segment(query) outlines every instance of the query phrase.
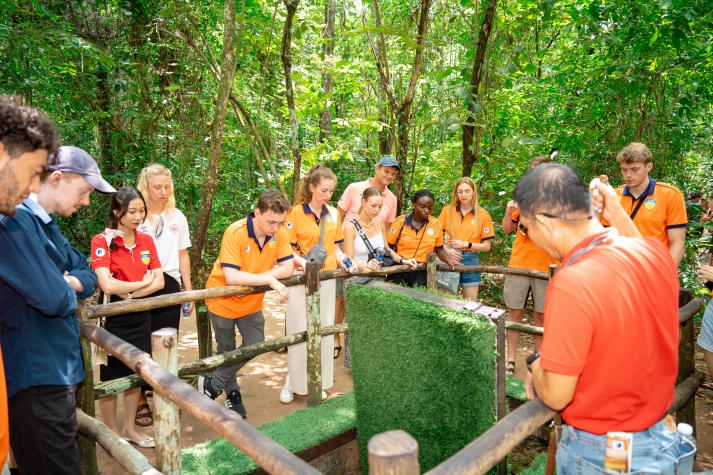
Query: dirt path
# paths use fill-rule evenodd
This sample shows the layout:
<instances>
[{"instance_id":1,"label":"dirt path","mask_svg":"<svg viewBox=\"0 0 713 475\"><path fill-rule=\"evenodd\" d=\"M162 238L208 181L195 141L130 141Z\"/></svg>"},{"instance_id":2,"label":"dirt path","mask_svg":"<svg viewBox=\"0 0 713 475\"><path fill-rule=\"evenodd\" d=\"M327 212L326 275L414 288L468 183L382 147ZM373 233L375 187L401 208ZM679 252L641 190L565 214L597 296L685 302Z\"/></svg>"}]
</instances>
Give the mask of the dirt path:
<instances>
[{"instance_id":1,"label":"dirt path","mask_svg":"<svg viewBox=\"0 0 713 475\"><path fill-rule=\"evenodd\" d=\"M298 409L306 407L306 397L297 395L293 403L286 405L280 403L278 398L287 370L286 354L272 352L258 356L248 363L239 374L243 399L248 415L247 421L255 427L282 417ZM700 471L713 469L713 386L708 378L706 386L698 391L696 401L698 454L695 469ZM279 304L275 292L268 292L265 301L266 340L284 335L284 306ZM184 448L218 437L213 431L205 427L191 416L185 413L181 417L181 443ZM179 364L189 362L198 358L197 336L194 319L181 321L181 328L179 338ZM335 364L335 380L333 388L328 392L330 398L352 391L352 382L351 371L343 366L343 351ZM107 475L122 475L126 472L99 447L97 452L100 473ZM523 335L518 351L516 376L522 379L525 375L525 359L532 350L531 338ZM701 354L697 354L696 363L698 370L705 373L707 369ZM139 449L153 462L154 449ZM153 427L147 427L145 431L153 436ZM224 403L224 396L219 396L218 403Z\"/></svg>"}]
</instances>

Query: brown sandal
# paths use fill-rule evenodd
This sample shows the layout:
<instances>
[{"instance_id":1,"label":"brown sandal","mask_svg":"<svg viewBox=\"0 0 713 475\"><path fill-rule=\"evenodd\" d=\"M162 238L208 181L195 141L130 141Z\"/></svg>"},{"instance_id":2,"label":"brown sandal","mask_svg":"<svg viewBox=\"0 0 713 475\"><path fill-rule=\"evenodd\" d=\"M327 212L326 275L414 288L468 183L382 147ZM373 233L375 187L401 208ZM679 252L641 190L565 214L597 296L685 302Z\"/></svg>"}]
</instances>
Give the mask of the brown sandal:
<instances>
[{"instance_id":1,"label":"brown sandal","mask_svg":"<svg viewBox=\"0 0 713 475\"><path fill-rule=\"evenodd\" d=\"M147 403L145 403L138 406L135 418L135 424L139 426L146 427L153 425L153 416L150 407Z\"/></svg>"}]
</instances>

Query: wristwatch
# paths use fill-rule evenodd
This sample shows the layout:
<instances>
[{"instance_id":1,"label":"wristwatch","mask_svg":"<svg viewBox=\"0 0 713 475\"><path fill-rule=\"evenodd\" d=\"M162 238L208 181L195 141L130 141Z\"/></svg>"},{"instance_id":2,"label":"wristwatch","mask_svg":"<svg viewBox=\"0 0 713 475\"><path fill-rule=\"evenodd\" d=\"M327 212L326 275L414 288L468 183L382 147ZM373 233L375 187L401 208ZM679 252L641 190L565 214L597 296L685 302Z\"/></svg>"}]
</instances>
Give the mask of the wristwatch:
<instances>
[{"instance_id":1,"label":"wristwatch","mask_svg":"<svg viewBox=\"0 0 713 475\"><path fill-rule=\"evenodd\" d=\"M469 242L467 247L468 249L472 249L472 247L473 243L471 242Z\"/></svg>"},{"instance_id":2,"label":"wristwatch","mask_svg":"<svg viewBox=\"0 0 713 475\"><path fill-rule=\"evenodd\" d=\"M534 353L527 357L526 362L528 372L532 372L531 369L531 365L534 361L540 357L540 352L538 351Z\"/></svg>"}]
</instances>

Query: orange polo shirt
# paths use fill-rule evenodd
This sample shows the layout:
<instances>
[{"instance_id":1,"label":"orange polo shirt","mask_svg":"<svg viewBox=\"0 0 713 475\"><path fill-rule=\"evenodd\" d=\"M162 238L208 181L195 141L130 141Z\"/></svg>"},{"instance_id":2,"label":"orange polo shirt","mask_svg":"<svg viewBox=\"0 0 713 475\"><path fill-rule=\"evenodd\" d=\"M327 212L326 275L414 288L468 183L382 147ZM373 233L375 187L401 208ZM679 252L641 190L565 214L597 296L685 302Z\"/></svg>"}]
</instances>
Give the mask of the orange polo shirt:
<instances>
[{"instance_id":1,"label":"orange polo shirt","mask_svg":"<svg viewBox=\"0 0 713 475\"><path fill-rule=\"evenodd\" d=\"M393 247L401 231L401 235L396 248L398 254L407 259L414 257L418 263L426 263L428 254L432 253L435 249L443 246L443 230L440 221L432 216L429 216L428 221L418 230L414 228L412 221L413 212L410 214L397 217L390 228L387 233L387 242Z\"/></svg>"},{"instance_id":2,"label":"orange polo shirt","mask_svg":"<svg viewBox=\"0 0 713 475\"><path fill-rule=\"evenodd\" d=\"M658 182L654 179L649 178L649 186L639 198L645 200L639 209L633 220L634 223L643 236L650 236L657 239L669 248L668 229L681 228L687 227L688 221L684 198L681 192L674 186L667 183ZM615 188L624 209L631 215L639 201L634 199L627 185Z\"/></svg>"},{"instance_id":3,"label":"orange polo shirt","mask_svg":"<svg viewBox=\"0 0 713 475\"><path fill-rule=\"evenodd\" d=\"M543 250L517 228L516 231L516 236L512 246L511 256L508 265L509 267L548 272L551 264L558 263L550 257L548 253ZM512 221L517 223L519 221L520 209L515 209L511 216Z\"/></svg>"},{"instance_id":4,"label":"orange polo shirt","mask_svg":"<svg viewBox=\"0 0 713 475\"><path fill-rule=\"evenodd\" d=\"M464 217L460 211L460 204L455 207L451 205L444 208L439 217L441 224L447 235L447 239L454 239L467 242L471 242L476 244L494 237L494 228L491 216L484 208L478 206L478 215L475 214L475 210L470 210Z\"/></svg>"},{"instance_id":5,"label":"orange polo shirt","mask_svg":"<svg viewBox=\"0 0 713 475\"><path fill-rule=\"evenodd\" d=\"M250 213L247 218L238 221L231 224L224 233L218 258L213 267L205 286L206 289L227 286L223 268L231 268L255 274L263 273L272 269L276 263L282 262L294 258L286 229L281 226L274 236L266 236L265 241L261 244L255 236L253 219L255 213ZM206 304L210 312L225 318L235 319L255 313L262 309L265 292L239 296L232 296L206 300Z\"/></svg>"},{"instance_id":6,"label":"orange polo shirt","mask_svg":"<svg viewBox=\"0 0 713 475\"><path fill-rule=\"evenodd\" d=\"M288 233L290 242L295 252L302 256L306 255L314 244L318 244L320 233L320 219L325 219L323 246L327 252L327 258L321 270L333 270L337 269L335 254L335 246L344 241L341 222L337 209L331 206L324 205L319 218L315 215L307 204L297 204L288 212L285 226Z\"/></svg>"}]
</instances>

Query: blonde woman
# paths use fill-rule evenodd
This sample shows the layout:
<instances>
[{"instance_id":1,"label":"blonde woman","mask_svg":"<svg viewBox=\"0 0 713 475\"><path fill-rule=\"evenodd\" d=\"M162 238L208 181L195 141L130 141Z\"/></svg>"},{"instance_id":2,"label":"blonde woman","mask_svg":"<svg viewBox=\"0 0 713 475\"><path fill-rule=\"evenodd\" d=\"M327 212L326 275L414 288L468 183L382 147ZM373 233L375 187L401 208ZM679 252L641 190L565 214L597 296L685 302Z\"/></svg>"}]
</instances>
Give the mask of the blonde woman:
<instances>
[{"instance_id":1,"label":"blonde woman","mask_svg":"<svg viewBox=\"0 0 713 475\"><path fill-rule=\"evenodd\" d=\"M445 233L445 241L451 247L446 251L457 261L463 265L479 265L478 252L489 252L491 248L491 241L494 236L494 230L491 217L487 211L478 205L478 196L474 181L469 177L462 177L455 183L451 204L443 209L439 217L440 221ZM481 277L481 273L460 273L460 282L463 295L466 299L473 300L477 299Z\"/></svg>"},{"instance_id":2,"label":"blonde woman","mask_svg":"<svg viewBox=\"0 0 713 475\"><path fill-rule=\"evenodd\" d=\"M386 240L386 233L385 224L379 217L384 202L382 194L377 188L369 187L362 192L361 203L358 214L355 219L344 224L344 240L343 249L345 254L352 259L357 266L359 271L368 270L378 270L380 265L374 258L369 256L369 250L362 235L369 241L373 249L383 248L386 252L391 254L395 261L404 263L415 269L417 265L416 259L407 259L394 252L389 246ZM360 225L358 230L355 224L355 220Z\"/></svg>"},{"instance_id":3,"label":"blonde woman","mask_svg":"<svg viewBox=\"0 0 713 475\"><path fill-rule=\"evenodd\" d=\"M183 213L176 208L171 171L163 165L152 164L142 169L139 176L137 187L146 202L147 210L146 220L139 226L138 230L153 237L164 274L165 287L153 296L180 292L182 283L184 290L192 290L188 249L191 245L187 220ZM164 328L179 328L181 309L180 305L151 309L151 332ZM136 423L141 426L150 426L153 422L153 415L145 397L146 387L144 387L136 416ZM194 303L190 302L187 314L192 311Z\"/></svg>"},{"instance_id":4,"label":"blonde woman","mask_svg":"<svg viewBox=\"0 0 713 475\"><path fill-rule=\"evenodd\" d=\"M337 209L327 204L331 198L338 180L332 170L322 165L314 165L303 179L298 199L287 215L285 224L294 253L295 267L298 271L303 271L306 265L305 256L313 246L319 242L321 225L323 225L322 245L328 254L321 270L333 270L344 266L336 257L336 253L341 253L338 246L343 242L343 236L341 220ZM279 396L280 402L287 404L293 401L295 393L302 395L307 395L306 342L288 348L288 375ZM304 285L290 286L286 314L286 333L291 334L306 331L306 306ZM334 324L336 293L335 279L320 281L320 314L322 327ZM330 389L333 384L334 357L333 359L334 340L331 335L322 338L322 389ZM323 398L327 397L323 390Z\"/></svg>"}]
</instances>

